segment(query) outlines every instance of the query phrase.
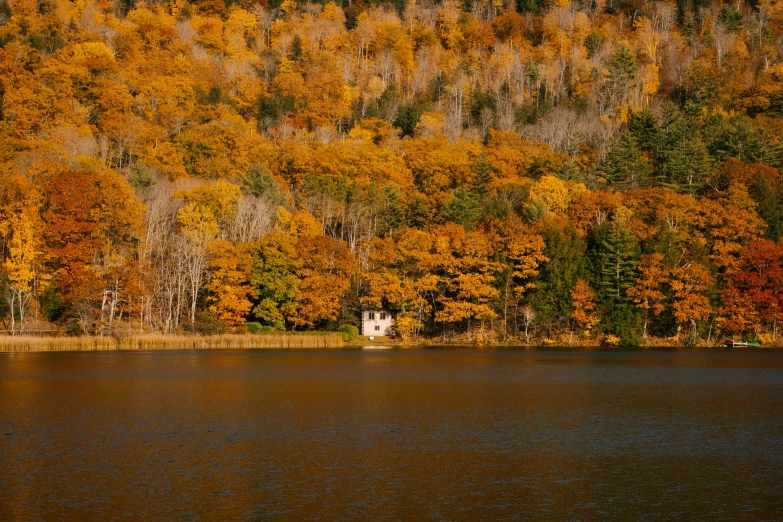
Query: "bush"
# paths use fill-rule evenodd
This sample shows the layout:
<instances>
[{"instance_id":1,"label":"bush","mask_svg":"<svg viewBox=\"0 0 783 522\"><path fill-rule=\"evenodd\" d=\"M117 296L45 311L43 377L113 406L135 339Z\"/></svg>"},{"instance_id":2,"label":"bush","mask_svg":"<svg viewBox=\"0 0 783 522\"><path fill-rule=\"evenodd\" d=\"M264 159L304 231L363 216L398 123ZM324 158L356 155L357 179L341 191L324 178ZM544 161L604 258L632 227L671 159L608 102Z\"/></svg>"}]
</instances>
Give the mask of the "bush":
<instances>
[{"instance_id":1,"label":"bush","mask_svg":"<svg viewBox=\"0 0 783 522\"><path fill-rule=\"evenodd\" d=\"M359 333L359 329L354 325L347 324L349 325L343 325L339 327L338 331L343 337L344 341L350 341L354 340L358 337Z\"/></svg>"},{"instance_id":2,"label":"bush","mask_svg":"<svg viewBox=\"0 0 783 522\"><path fill-rule=\"evenodd\" d=\"M226 325L219 320L216 316L209 312L204 310L197 310L196 312L194 325L187 324L184 326L185 330L194 333L204 335L217 335L224 334L226 330Z\"/></svg>"},{"instance_id":3,"label":"bush","mask_svg":"<svg viewBox=\"0 0 783 522\"><path fill-rule=\"evenodd\" d=\"M81 324L75 321L68 324L66 328L66 334L69 336L80 336L84 334Z\"/></svg>"},{"instance_id":4,"label":"bush","mask_svg":"<svg viewBox=\"0 0 783 522\"><path fill-rule=\"evenodd\" d=\"M258 334L262 332L262 325L258 322L246 322L246 324L245 325L249 333L254 334Z\"/></svg>"}]
</instances>

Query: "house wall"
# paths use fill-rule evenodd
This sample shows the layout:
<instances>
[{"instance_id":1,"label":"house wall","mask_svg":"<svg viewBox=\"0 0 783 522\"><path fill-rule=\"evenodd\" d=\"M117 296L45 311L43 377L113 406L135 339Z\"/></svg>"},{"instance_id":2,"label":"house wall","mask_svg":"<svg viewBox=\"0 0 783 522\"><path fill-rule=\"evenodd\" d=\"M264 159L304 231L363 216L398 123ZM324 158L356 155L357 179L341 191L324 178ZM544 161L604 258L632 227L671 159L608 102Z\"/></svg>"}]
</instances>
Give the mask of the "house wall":
<instances>
[{"instance_id":1,"label":"house wall","mask_svg":"<svg viewBox=\"0 0 783 522\"><path fill-rule=\"evenodd\" d=\"M384 311L374 310L362 311L362 335L367 336L385 336L390 335L393 323L393 319L390 313ZM382 320L382 316L386 316Z\"/></svg>"}]
</instances>

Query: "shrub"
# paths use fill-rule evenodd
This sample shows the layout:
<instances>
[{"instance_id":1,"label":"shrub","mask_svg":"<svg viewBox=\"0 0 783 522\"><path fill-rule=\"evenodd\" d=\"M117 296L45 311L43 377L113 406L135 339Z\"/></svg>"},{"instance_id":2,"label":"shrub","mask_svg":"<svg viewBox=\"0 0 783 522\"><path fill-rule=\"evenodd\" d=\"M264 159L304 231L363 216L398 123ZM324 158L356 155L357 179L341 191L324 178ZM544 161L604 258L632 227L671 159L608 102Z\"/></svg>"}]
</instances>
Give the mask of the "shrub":
<instances>
[{"instance_id":1,"label":"shrub","mask_svg":"<svg viewBox=\"0 0 783 522\"><path fill-rule=\"evenodd\" d=\"M346 324L348 325L343 325L339 327L338 331L343 337L344 341L350 341L354 340L358 337L359 333L358 328L354 325Z\"/></svg>"},{"instance_id":2,"label":"shrub","mask_svg":"<svg viewBox=\"0 0 783 522\"><path fill-rule=\"evenodd\" d=\"M66 334L69 336L80 336L84 334L81 324L75 321L68 324L66 328Z\"/></svg>"},{"instance_id":3,"label":"shrub","mask_svg":"<svg viewBox=\"0 0 783 522\"><path fill-rule=\"evenodd\" d=\"M254 334L258 334L262 332L262 325L258 322L246 322L246 324L245 325L249 333Z\"/></svg>"}]
</instances>

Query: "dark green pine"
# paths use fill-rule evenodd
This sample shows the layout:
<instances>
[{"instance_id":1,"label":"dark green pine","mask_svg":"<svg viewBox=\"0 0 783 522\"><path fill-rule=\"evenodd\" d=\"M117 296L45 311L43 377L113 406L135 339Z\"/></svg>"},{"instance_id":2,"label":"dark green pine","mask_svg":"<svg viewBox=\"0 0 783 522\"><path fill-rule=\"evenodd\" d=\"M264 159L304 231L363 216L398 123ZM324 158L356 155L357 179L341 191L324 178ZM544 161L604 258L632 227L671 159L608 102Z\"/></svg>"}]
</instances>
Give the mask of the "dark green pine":
<instances>
[{"instance_id":1,"label":"dark green pine","mask_svg":"<svg viewBox=\"0 0 783 522\"><path fill-rule=\"evenodd\" d=\"M623 190L650 187L652 180L652 169L646 160L643 153L630 132L624 132L620 138L612 145L603 161L598 165L598 172L603 175L608 185L618 190Z\"/></svg>"}]
</instances>

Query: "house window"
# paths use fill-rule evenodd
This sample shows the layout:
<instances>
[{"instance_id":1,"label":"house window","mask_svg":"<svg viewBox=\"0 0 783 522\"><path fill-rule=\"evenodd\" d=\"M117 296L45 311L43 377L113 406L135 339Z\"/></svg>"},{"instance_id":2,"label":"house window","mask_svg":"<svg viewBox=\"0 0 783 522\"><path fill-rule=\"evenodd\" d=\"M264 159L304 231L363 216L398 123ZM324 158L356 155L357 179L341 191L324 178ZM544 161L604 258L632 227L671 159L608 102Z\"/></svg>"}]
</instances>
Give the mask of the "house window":
<instances>
[{"instance_id":1,"label":"house window","mask_svg":"<svg viewBox=\"0 0 783 522\"><path fill-rule=\"evenodd\" d=\"M380 316L380 320L385 320L387 315L386 313L381 313Z\"/></svg>"},{"instance_id":2,"label":"house window","mask_svg":"<svg viewBox=\"0 0 783 522\"><path fill-rule=\"evenodd\" d=\"M368 319L370 320L374 320L375 318L375 313L373 312L369 312L368 315Z\"/></svg>"},{"instance_id":3,"label":"house window","mask_svg":"<svg viewBox=\"0 0 783 522\"><path fill-rule=\"evenodd\" d=\"M376 331L379 331L380 330L380 326L378 325L376 325L375 328Z\"/></svg>"}]
</instances>

